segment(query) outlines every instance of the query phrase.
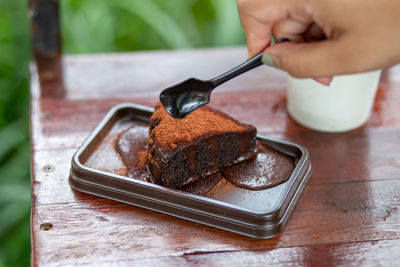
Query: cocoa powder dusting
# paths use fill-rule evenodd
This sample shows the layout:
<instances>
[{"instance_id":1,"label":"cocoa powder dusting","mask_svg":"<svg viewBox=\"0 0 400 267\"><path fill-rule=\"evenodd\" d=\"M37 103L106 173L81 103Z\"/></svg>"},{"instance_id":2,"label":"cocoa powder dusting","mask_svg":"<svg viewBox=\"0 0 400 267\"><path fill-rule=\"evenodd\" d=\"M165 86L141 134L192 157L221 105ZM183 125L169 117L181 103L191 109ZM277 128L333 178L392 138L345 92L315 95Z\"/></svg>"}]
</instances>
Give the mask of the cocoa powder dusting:
<instances>
[{"instance_id":1,"label":"cocoa powder dusting","mask_svg":"<svg viewBox=\"0 0 400 267\"><path fill-rule=\"evenodd\" d=\"M261 142L257 142L257 155L251 159L223 169L222 171L224 178L237 187L244 188L251 190L260 190L272 187L282 183L289 179L295 167L295 162L291 157L269 147Z\"/></svg>"},{"instance_id":2,"label":"cocoa powder dusting","mask_svg":"<svg viewBox=\"0 0 400 267\"><path fill-rule=\"evenodd\" d=\"M183 119L175 119L170 116L159 102L156 106L156 109L151 119L160 123L153 129L152 134L154 134L155 138L159 145L173 149L177 147L177 145L184 143L188 143L197 138L214 133L239 132L245 129L245 127L252 127L252 126L240 123L232 118L223 113L206 106L196 110Z\"/></svg>"},{"instance_id":3,"label":"cocoa powder dusting","mask_svg":"<svg viewBox=\"0 0 400 267\"><path fill-rule=\"evenodd\" d=\"M145 168L146 166L146 160L147 154L146 150L141 150L143 151L139 151L137 155L138 157L138 166L142 168Z\"/></svg>"},{"instance_id":4,"label":"cocoa powder dusting","mask_svg":"<svg viewBox=\"0 0 400 267\"><path fill-rule=\"evenodd\" d=\"M222 199L225 195L230 193L233 191L237 190L237 188L236 186L232 184L223 177L212 189L207 195L207 196L212 197L216 199Z\"/></svg>"}]
</instances>

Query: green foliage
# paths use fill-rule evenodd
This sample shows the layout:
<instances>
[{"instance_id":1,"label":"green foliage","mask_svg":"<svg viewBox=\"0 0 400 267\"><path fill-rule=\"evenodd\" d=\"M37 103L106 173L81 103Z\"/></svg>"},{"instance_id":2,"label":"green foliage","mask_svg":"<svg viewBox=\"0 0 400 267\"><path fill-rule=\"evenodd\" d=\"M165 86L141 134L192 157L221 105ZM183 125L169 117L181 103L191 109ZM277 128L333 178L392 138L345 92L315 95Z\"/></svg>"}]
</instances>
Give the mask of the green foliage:
<instances>
[{"instance_id":1,"label":"green foliage","mask_svg":"<svg viewBox=\"0 0 400 267\"><path fill-rule=\"evenodd\" d=\"M27 12L26 1L18 1L0 0L0 245L0 266L29 266L30 250L29 219L31 202L29 176L29 160L30 150L28 134L28 115L29 103L28 80L28 62L30 58L29 31L28 21L26 16Z\"/></svg>"},{"instance_id":2,"label":"green foliage","mask_svg":"<svg viewBox=\"0 0 400 267\"><path fill-rule=\"evenodd\" d=\"M241 28L235 0L146 0L115 0L111 1L101 0L68 0L61 1L62 13L62 22L64 41L64 50L68 53L84 53L141 50L158 49L174 49L234 45L245 44L245 38Z\"/></svg>"},{"instance_id":3,"label":"green foliage","mask_svg":"<svg viewBox=\"0 0 400 267\"><path fill-rule=\"evenodd\" d=\"M64 53L81 53L110 52L159 49L174 49L219 46L243 45L245 41L237 13L236 0L89 0L60 0L62 19ZM29 224L31 200L30 191L30 172L29 163L30 151L28 122L29 100L28 77L28 65L31 55L27 0L0 0L0 266L29 266L30 256L30 243Z\"/></svg>"}]
</instances>

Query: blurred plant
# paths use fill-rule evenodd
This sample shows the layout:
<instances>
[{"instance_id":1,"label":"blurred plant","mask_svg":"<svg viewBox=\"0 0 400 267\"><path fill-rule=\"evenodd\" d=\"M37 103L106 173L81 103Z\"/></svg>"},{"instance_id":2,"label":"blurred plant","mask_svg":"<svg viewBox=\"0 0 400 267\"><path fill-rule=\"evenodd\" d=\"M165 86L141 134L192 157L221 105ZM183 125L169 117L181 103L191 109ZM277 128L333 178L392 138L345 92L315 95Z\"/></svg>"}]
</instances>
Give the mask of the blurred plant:
<instances>
[{"instance_id":1,"label":"blurred plant","mask_svg":"<svg viewBox=\"0 0 400 267\"><path fill-rule=\"evenodd\" d=\"M236 6L236 0L171 0L167 1L163 0L144 1L140 0L115 0L111 1L99 0L70 0L61 2L64 49L67 53L84 53L159 49L177 49L184 48L241 45L245 44L245 38L241 28Z\"/></svg>"},{"instance_id":2,"label":"blurred plant","mask_svg":"<svg viewBox=\"0 0 400 267\"><path fill-rule=\"evenodd\" d=\"M236 6L236 0L169 0L65 0L60 1L62 18L64 53L83 53L124 51L158 49L175 49L201 47L243 45L245 40L239 21ZM30 236L29 232L30 204L29 160L30 154L28 121L29 101L28 76L28 65L31 55L27 0L0 0L0 266L10 266L29 265L30 255Z\"/></svg>"},{"instance_id":3,"label":"blurred plant","mask_svg":"<svg viewBox=\"0 0 400 267\"><path fill-rule=\"evenodd\" d=\"M18 1L0 0L0 245L0 266L7 266L28 265L30 256L30 244L29 223L31 199L29 177L29 158L30 152L28 122L29 99L28 84L28 62L30 58L29 33L26 1Z\"/></svg>"}]
</instances>

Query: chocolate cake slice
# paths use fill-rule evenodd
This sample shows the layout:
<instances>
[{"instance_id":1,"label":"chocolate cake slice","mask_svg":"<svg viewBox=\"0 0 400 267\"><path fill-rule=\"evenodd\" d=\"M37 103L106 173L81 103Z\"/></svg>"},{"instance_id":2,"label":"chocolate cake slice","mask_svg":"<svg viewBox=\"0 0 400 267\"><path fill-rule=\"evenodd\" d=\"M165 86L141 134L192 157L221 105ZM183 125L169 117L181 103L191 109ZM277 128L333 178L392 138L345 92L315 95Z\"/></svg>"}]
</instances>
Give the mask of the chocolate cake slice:
<instances>
[{"instance_id":1,"label":"chocolate cake slice","mask_svg":"<svg viewBox=\"0 0 400 267\"><path fill-rule=\"evenodd\" d=\"M221 112L206 106L195 111L183 119L175 119L171 117L159 103L156 107L155 111L150 120L150 129L149 133L147 161L149 170L155 183L174 188L178 188L195 181L200 178L217 172L221 169L254 156L256 152L256 129L254 126L238 122L238 121Z\"/></svg>"}]
</instances>

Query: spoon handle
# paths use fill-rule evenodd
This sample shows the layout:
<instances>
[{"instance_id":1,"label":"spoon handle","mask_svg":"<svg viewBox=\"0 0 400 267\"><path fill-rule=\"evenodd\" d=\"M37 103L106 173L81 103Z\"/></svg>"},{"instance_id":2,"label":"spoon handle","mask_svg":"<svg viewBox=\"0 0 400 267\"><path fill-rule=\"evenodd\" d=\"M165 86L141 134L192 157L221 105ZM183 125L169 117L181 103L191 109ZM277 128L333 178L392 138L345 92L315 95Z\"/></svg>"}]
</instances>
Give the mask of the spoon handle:
<instances>
[{"instance_id":1,"label":"spoon handle","mask_svg":"<svg viewBox=\"0 0 400 267\"><path fill-rule=\"evenodd\" d=\"M212 88L214 88L231 79L247 71L259 66L263 64L262 60L263 52L261 52L252 58L243 63L228 71L223 74L216 77L210 80L214 87ZM287 38L280 38L280 39L276 41L276 44L291 41Z\"/></svg>"},{"instance_id":2,"label":"spoon handle","mask_svg":"<svg viewBox=\"0 0 400 267\"><path fill-rule=\"evenodd\" d=\"M214 85L214 88L227 81L247 71L259 66L263 64L262 60L263 52L261 52L252 58L243 63L228 71L216 77L209 81Z\"/></svg>"}]
</instances>

